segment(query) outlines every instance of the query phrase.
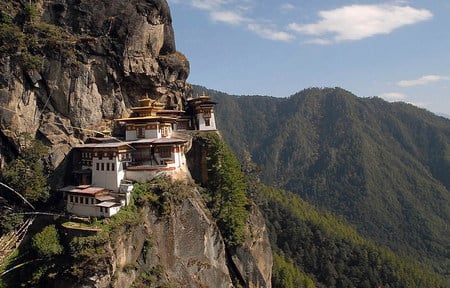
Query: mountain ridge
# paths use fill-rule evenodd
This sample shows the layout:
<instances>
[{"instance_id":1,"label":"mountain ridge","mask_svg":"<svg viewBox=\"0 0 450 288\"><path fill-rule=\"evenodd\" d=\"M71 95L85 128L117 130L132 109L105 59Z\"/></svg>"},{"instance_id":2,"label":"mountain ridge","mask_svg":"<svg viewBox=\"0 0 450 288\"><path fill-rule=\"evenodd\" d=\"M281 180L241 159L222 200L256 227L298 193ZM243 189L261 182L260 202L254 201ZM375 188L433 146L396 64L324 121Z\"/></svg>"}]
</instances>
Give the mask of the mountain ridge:
<instances>
[{"instance_id":1,"label":"mountain ridge","mask_svg":"<svg viewBox=\"0 0 450 288\"><path fill-rule=\"evenodd\" d=\"M260 166L264 182L296 193L311 203L344 216L364 235L405 255L413 255L424 258L426 262L442 273L448 273L448 253L450 231L446 228L450 218L449 204L450 200L449 186L450 164L450 121L425 110L406 103L389 103L379 98L360 98L341 88L309 88L286 98L277 98L265 96L232 96L207 90L210 95L221 103L217 108L219 128L227 142L241 158L248 151L256 164ZM196 85L193 91L205 89ZM232 119L232 126L225 120Z\"/></svg>"}]
</instances>

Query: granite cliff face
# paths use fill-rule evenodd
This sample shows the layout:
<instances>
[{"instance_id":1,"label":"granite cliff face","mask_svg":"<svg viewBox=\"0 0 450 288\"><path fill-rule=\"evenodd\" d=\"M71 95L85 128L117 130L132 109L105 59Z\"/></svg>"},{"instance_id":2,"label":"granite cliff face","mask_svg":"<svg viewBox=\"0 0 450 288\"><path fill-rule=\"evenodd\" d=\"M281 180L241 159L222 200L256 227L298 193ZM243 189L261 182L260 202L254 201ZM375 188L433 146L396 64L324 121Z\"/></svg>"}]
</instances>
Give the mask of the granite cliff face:
<instances>
[{"instance_id":1,"label":"granite cliff face","mask_svg":"<svg viewBox=\"0 0 450 288\"><path fill-rule=\"evenodd\" d=\"M81 257L77 270L83 272L73 280L73 275L58 276L47 283L45 287L95 287L99 288L116 287L124 288L129 287L208 287L221 288L234 287L238 284L244 287L271 287L272 254L264 220L255 205L247 219L246 240L241 246L231 248L226 246L217 225L210 215L197 189L191 186L182 186L187 197L170 202L169 212L162 215L151 206L144 206L139 218L133 224L114 232L108 241L94 249L99 256ZM66 263L70 266L74 263ZM64 268L69 270L74 268Z\"/></svg>"},{"instance_id":2,"label":"granite cliff face","mask_svg":"<svg viewBox=\"0 0 450 288\"><path fill-rule=\"evenodd\" d=\"M171 213L162 217L148 207L144 209L140 224L124 229L118 238L112 239L107 245L108 256L100 269L86 270L84 279L74 287L130 287L134 285L162 285L167 282L178 287L229 287L233 286L226 260L226 255L224 242L216 225L205 212L206 210L199 194L192 197L186 198L171 208ZM147 275L154 278L149 283Z\"/></svg>"},{"instance_id":3,"label":"granite cliff face","mask_svg":"<svg viewBox=\"0 0 450 288\"><path fill-rule=\"evenodd\" d=\"M183 97L190 91L190 85L185 82L189 72L189 63L183 54L176 51L170 12L167 2L163 0L143 0L125 1L117 0L89 1L67 0L43 1L35 1L37 17L30 23L24 25L24 30L34 32L24 37L36 36L36 41L25 40L25 44L0 56L0 101L1 111L0 131L5 145L17 146L17 135L24 132L39 138L50 147L52 165L57 168L61 164L73 145L84 137L97 131L111 130L112 119L120 117L127 112L127 108L137 104L137 100L145 97L158 98L169 106L181 106ZM21 11L26 9L25 1L6 1L5 9L13 19L20 16ZM23 60L30 58L37 60L38 64L28 65Z\"/></svg>"}]
</instances>

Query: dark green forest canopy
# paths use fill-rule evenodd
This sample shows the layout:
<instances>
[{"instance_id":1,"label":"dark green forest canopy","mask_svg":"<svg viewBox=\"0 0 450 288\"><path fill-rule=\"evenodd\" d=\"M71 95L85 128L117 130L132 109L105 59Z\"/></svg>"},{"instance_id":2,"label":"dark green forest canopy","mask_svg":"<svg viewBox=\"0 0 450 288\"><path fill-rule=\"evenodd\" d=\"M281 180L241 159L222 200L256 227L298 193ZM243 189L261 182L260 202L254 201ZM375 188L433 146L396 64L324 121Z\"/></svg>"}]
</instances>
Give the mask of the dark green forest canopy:
<instances>
[{"instance_id":1,"label":"dark green forest canopy","mask_svg":"<svg viewBox=\"0 0 450 288\"><path fill-rule=\"evenodd\" d=\"M310 88L286 98L278 98L263 96L232 96L212 90L205 91L218 102L216 111L219 128L225 140L241 160L247 151L261 170L261 178L266 184L278 186L296 193L311 203L342 215L364 235L403 254L417 257L443 274L449 274L449 264L450 231L446 228L450 220L450 120L405 103L389 103L379 98L360 98L341 88ZM204 91L204 87L195 87L196 91Z\"/></svg>"},{"instance_id":2,"label":"dark green forest canopy","mask_svg":"<svg viewBox=\"0 0 450 288\"><path fill-rule=\"evenodd\" d=\"M200 133L194 137L194 142L199 143L204 147L207 157L206 156L207 173L206 192L204 195L208 207L211 211L213 216L216 220L226 243L231 246L241 245L245 238L244 230L248 213L248 206L249 202L246 195L247 185L239 162L229 147L215 131L210 133Z\"/></svg>"},{"instance_id":3,"label":"dark green forest canopy","mask_svg":"<svg viewBox=\"0 0 450 288\"><path fill-rule=\"evenodd\" d=\"M448 287L449 280L429 270L430 268L409 257L400 257L387 249L378 247L371 241L364 238L352 227L345 220L337 218L330 213L322 212L293 194L282 190L273 188L261 184L251 185L253 198L262 210L267 223L274 253L274 265L272 282L274 287L415 287Z\"/></svg>"}]
</instances>

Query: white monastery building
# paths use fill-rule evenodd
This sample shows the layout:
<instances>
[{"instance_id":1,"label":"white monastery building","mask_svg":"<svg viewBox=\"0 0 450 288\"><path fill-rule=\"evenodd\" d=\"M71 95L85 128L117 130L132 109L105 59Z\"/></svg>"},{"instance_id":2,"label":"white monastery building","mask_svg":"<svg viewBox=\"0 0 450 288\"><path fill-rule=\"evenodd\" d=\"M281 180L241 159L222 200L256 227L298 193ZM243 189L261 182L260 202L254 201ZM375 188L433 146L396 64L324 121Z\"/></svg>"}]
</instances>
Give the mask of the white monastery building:
<instances>
[{"instance_id":1,"label":"white monastery building","mask_svg":"<svg viewBox=\"0 0 450 288\"><path fill-rule=\"evenodd\" d=\"M129 204L134 182L144 183L163 173L170 176L183 175L189 174L185 155L190 144L188 139L174 137L175 131L180 131L177 135L182 135L182 131L190 130L205 131L216 130L214 111L215 102L211 101L210 97L203 95L196 98L187 99L186 111L164 109L164 105L155 100L146 98L139 101L141 105L133 108L129 117L116 119L116 122L123 126L124 132L123 138L89 138L85 143L74 148L74 185L60 189L64 194L67 212L81 216L100 217L110 217L117 213L121 207Z\"/></svg>"}]
</instances>

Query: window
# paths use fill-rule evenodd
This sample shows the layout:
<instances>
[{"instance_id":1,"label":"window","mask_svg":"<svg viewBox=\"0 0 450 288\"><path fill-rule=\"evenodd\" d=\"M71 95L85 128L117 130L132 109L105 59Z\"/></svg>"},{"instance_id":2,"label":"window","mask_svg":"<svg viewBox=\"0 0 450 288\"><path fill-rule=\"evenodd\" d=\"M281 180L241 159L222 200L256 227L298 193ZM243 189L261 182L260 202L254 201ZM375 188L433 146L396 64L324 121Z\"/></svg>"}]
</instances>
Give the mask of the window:
<instances>
[{"instance_id":1,"label":"window","mask_svg":"<svg viewBox=\"0 0 450 288\"><path fill-rule=\"evenodd\" d=\"M161 133L162 137L168 137L169 135L169 131L170 133L169 127L162 127L161 129Z\"/></svg>"},{"instance_id":2,"label":"window","mask_svg":"<svg viewBox=\"0 0 450 288\"><path fill-rule=\"evenodd\" d=\"M104 163L101 163L101 170L104 171Z\"/></svg>"},{"instance_id":3,"label":"window","mask_svg":"<svg viewBox=\"0 0 450 288\"><path fill-rule=\"evenodd\" d=\"M111 163L111 170L114 171L115 171L115 164L113 163Z\"/></svg>"},{"instance_id":4,"label":"window","mask_svg":"<svg viewBox=\"0 0 450 288\"><path fill-rule=\"evenodd\" d=\"M210 126L210 119L205 119L205 126Z\"/></svg>"},{"instance_id":5,"label":"window","mask_svg":"<svg viewBox=\"0 0 450 288\"><path fill-rule=\"evenodd\" d=\"M75 203L78 203L78 198L79 197L75 196Z\"/></svg>"},{"instance_id":6,"label":"window","mask_svg":"<svg viewBox=\"0 0 450 288\"><path fill-rule=\"evenodd\" d=\"M84 200L83 202L84 198L82 197L80 197L80 204L83 204Z\"/></svg>"},{"instance_id":7,"label":"window","mask_svg":"<svg viewBox=\"0 0 450 288\"><path fill-rule=\"evenodd\" d=\"M93 206L94 202L94 198L91 198L91 203Z\"/></svg>"},{"instance_id":8,"label":"window","mask_svg":"<svg viewBox=\"0 0 450 288\"><path fill-rule=\"evenodd\" d=\"M70 196L69 200L70 198L69 202L73 202L74 200L72 195L70 195Z\"/></svg>"},{"instance_id":9,"label":"window","mask_svg":"<svg viewBox=\"0 0 450 288\"><path fill-rule=\"evenodd\" d=\"M160 147L159 150L160 156L163 158L170 158L171 156L172 147L168 146L164 146L166 147Z\"/></svg>"},{"instance_id":10,"label":"window","mask_svg":"<svg viewBox=\"0 0 450 288\"><path fill-rule=\"evenodd\" d=\"M109 171L110 167L110 163L107 163L106 166L106 170Z\"/></svg>"},{"instance_id":11,"label":"window","mask_svg":"<svg viewBox=\"0 0 450 288\"><path fill-rule=\"evenodd\" d=\"M145 138L145 128L143 127L137 127L137 138Z\"/></svg>"},{"instance_id":12,"label":"window","mask_svg":"<svg viewBox=\"0 0 450 288\"><path fill-rule=\"evenodd\" d=\"M98 172L99 168L99 163L96 163L96 169Z\"/></svg>"}]
</instances>

